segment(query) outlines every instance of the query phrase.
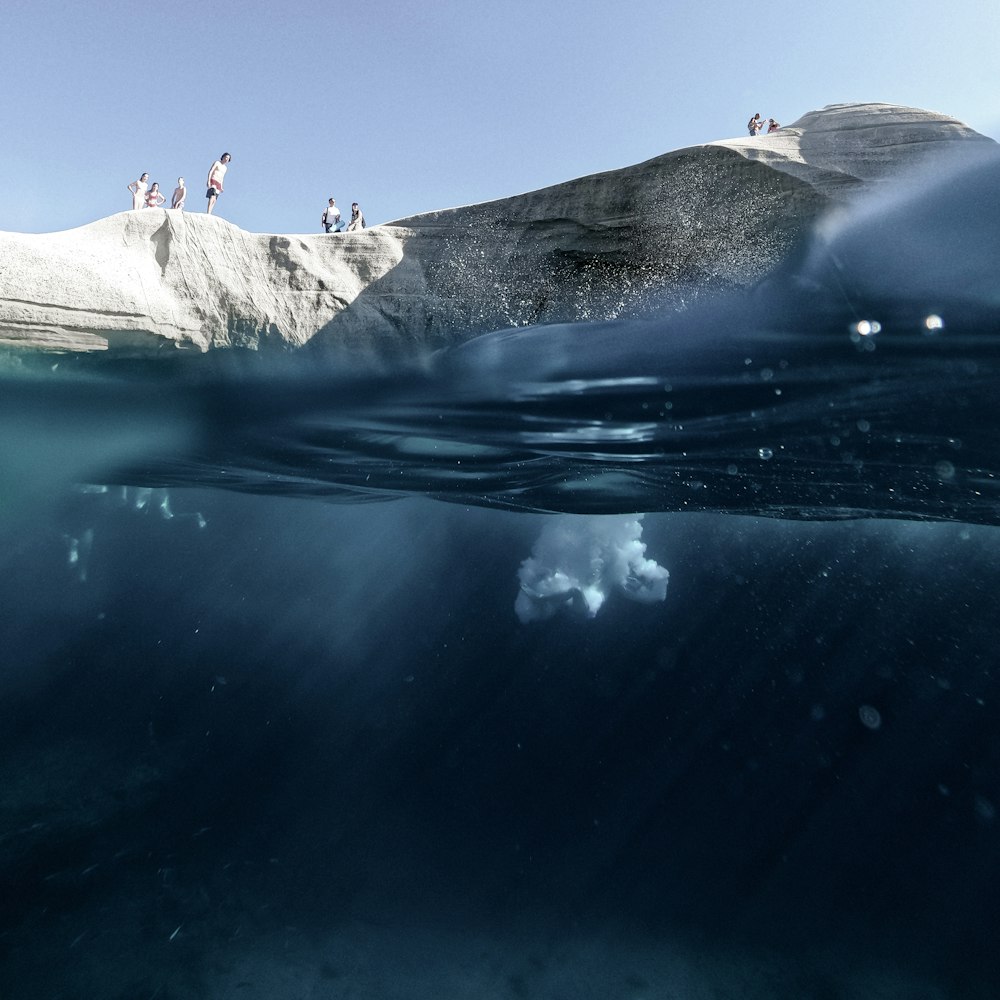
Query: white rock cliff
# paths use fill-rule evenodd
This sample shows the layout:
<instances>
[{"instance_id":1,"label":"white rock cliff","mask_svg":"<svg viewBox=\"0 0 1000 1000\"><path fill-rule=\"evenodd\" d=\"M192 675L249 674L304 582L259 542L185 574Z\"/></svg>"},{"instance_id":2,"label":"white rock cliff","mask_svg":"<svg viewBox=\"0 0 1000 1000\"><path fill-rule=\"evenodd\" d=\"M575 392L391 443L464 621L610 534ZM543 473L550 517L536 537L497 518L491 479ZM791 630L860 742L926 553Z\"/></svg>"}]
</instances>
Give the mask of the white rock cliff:
<instances>
[{"instance_id":1,"label":"white rock cliff","mask_svg":"<svg viewBox=\"0 0 1000 1000\"><path fill-rule=\"evenodd\" d=\"M160 210L125 212L68 232L35 235L0 233L0 344L33 350L153 353L165 349L330 347L379 355L420 352L494 329L531 323L614 318L688 304L706 293L753 286L777 267L824 212L939 156L960 155L994 143L954 119L926 111L881 104L851 104L811 112L775 134L713 142L669 153L643 163L493 202L420 215L352 234L270 235L247 233L217 217Z\"/></svg>"}]
</instances>

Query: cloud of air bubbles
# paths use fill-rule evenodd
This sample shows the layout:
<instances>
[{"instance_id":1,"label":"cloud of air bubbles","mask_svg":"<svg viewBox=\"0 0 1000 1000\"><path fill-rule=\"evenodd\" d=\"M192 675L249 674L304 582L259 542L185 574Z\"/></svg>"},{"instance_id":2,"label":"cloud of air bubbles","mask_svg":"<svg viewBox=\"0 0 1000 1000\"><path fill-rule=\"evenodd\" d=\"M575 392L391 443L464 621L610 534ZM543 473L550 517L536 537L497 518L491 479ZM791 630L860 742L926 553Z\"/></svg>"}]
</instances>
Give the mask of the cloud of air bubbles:
<instances>
[{"instance_id":1,"label":"cloud of air bubbles","mask_svg":"<svg viewBox=\"0 0 1000 1000\"><path fill-rule=\"evenodd\" d=\"M518 572L520 591L515 603L515 612L522 623L546 619L563 610L593 618L611 593L616 590L632 600L649 603L665 599L669 573L655 561L645 557L646 544L642 542L642 515L587 516L559 515L547 521L532 549L532 555L523 562Z\"/></svg>"}]
</instances>

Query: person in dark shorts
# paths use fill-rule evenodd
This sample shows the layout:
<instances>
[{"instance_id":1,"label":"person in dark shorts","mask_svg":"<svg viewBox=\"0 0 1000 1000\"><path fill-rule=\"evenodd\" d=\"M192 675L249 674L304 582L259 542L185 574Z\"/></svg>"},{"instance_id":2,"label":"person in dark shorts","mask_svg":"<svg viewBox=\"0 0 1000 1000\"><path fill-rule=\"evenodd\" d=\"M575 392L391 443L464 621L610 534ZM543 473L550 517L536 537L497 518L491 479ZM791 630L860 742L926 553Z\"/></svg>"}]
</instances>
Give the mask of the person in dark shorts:
<instances>
[{"instance_id":1,"label":"person in dark shorts","mask_svg":"<svg viewBox=\"0 0 1000 1000\"><path fill-rule=\"evenodd\" d=\"M213 163L209 171L206 196L207 200L207 209L208 215L212 213L218 197L223 192L223 180L232 156L227 152Z\"/></svg>"}]
</instances>

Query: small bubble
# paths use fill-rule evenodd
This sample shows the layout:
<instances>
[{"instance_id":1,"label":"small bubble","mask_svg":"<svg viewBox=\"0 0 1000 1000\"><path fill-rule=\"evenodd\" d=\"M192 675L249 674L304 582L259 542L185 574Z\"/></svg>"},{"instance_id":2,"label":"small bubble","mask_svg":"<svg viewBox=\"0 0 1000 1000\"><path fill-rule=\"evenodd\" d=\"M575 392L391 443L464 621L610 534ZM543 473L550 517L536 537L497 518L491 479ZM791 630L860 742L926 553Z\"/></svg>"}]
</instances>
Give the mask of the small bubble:
<instances>
[{"instance_id":1,"label":"small bubble","mask_svg":"<svg viewBox=\"0 0 1000 1000\"><path fill-rule=\"evenodd\" d=\"M760 377L762 381L771 381L774 377L774 373L773 369L769 368L765 368L760 371Z\"/></svg>"},{"instance_id":2,"label":"small bubble","mask_svg":"<svg viewBox=\"0 0 1000 1000\"><path fill-rule=\"evenodd\" d=\"M927 333L934 333L944 329L944 322L941 316L935 314L931 314L924 318L923 324Z\"/></svg>"},{"instance_id":3,"label":"small bubble","mask_svg":"<svg viewBox=\"0 0 1000 1000\"><path fill-rule=\"evenodd\" d=\"M943 481L952 480L955 475L955 468L953 464L945 459L935 464L935 472L939 479Z\"/></svg>"},{"instance_id":4,"label":"small bubble","mask_svg":"<svg viewBox=\"0 0 1000 1000\"><path fill-rule=\"evenodd\" d=\"M825 717L826 713L825 707L820 704L815 704L810 711L810 717L813 721L818 722L822 721Z\"/></svg>"},{"instance_id":5,"label":"small bubble","mask_svg":"<svg viewBox=\"0 0 1000 1000\"><path fill-rule=\"evenodd\" d=\"M766 461L771 459L773 456L773 451L771 448L763 447L758 450L759 458Z\"/></svg>"},{"instance_id":6,"label":"small bubble","mask_svg":"<svg viewBox=\"0 0 1000 1000\"><path fill-rule=\"evenodd\" d=\"M866 433L870 431L871 427L870 423L864 419L858 419L856 426L862 433Z\"/></svg>"},{"instance_id":7,"label":"small bubble","mask_svg":"<svg viewBox=\"0 0 1000 1000\"><path fill-rule=\"evenodd\" d=\"M735 464L729 464L726 471L730 475L737 475L739 470Z\"/></svg>"},{"instance_id":8,"label":"small bubble","mask_svg":"<svg viewBox=\"0 0 1000 1000\"><path fill-rule=\"evenodd\" d=\"M861 320L850 327L851 331L863 337L872 336L878 334L882 328L880 322L872 320Z\"/></svg>"},{"instance_id":9,"label":"small bubble","mask_svg":"<svg viewBox=\"0 0 1000 1000\"><path fill-rule=\"evenodd\" d=\"M870 705L866 704L859 707L859 718L863 725L872 730L877 730L881 727L882 719L881 715L877 709Z\"/></svg>"}]
</instances>

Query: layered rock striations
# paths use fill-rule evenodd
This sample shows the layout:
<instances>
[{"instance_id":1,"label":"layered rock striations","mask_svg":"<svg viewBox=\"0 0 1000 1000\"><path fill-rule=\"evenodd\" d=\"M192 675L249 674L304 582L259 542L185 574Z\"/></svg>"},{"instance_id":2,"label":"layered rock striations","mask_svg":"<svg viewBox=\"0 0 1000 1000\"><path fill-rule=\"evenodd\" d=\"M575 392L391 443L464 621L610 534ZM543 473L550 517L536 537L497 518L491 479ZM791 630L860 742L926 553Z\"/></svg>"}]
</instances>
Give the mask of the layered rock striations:
<instances>
[{"instance_id":1,"label":"layered rock striations","mask_svg":"<svg viewBox=\"0 0 1000 1000\"><path fill-rule=\"evenodd\" d=\"M951 117L883 104L830 105L770 135L713 142L665 154L638 165L581 178L503 200L424 214L348 235L268 235L247 233L217 217L159 210L122 213L76 230L44 235L0 234L0 343L31 349L144 353L175 349L336 347L384 355L439 347L488 330L531 323L617 318L687 304L708 293L751 287L777 268L824 212L939 156L960 156L994 143Z\"/></svg>"}]
</instances>

